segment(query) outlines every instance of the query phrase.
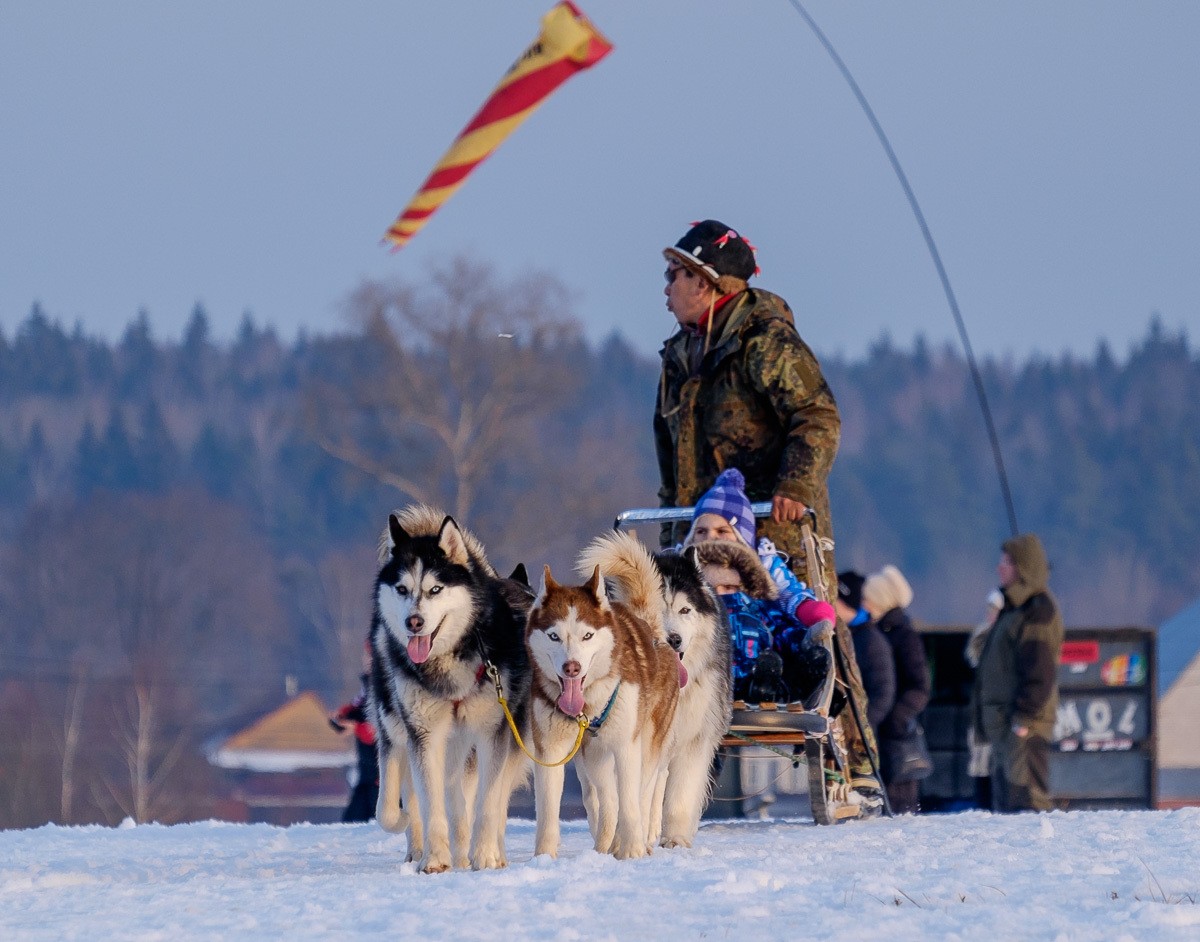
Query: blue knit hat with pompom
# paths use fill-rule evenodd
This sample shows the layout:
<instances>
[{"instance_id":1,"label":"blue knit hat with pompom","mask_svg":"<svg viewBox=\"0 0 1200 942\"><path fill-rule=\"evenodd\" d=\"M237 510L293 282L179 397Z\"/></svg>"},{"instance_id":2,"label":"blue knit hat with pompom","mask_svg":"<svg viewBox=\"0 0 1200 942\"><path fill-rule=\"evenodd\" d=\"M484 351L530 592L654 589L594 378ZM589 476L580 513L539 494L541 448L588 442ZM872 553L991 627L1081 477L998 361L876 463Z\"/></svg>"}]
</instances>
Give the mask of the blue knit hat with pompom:
<instances>
[{"instance_id":1,"label":"blue knit hat with pompom","mask_svg":"<svg viewBox=\"0 0 1200 942\"><path fill-rule=\"evenodd\" d=\"M756 523L751 503L745 493L745 481L741 472L735 468L729 468L721 473L712 487L700 498L695 507L693 515L693 522L704 514L716 514L729 522L749 547L754 548L755 542Z\"/></svg>"}]
</instances>

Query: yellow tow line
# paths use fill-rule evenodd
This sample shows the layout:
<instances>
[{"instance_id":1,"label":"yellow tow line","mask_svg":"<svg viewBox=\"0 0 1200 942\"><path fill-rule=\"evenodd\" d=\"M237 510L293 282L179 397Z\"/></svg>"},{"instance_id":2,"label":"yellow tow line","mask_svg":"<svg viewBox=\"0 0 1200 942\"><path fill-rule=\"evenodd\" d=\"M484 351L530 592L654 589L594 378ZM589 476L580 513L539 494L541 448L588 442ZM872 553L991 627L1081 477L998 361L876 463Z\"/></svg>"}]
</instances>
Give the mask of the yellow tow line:
<instances>
[{"instance_id":1,"label":"yellow tow line","mask_svg":"<svg viewBox=\"0 0 1200 942\"><path fill-rule=\"evenodd\" d=\"M585 734L590 724L589 718L583 713L575 718L578 725L578 731L574 745L569 754L559 761L551 763L545 762L539 759L528 749L523 741L505 698L498 669L492 663L487 663L486 668L488 674L492 679L496 688L497 698L506 718L515 740L523 752L535 763L546 768L553 768L565 765L576 755L580 748Z\"/></svg>"}]
</instances>

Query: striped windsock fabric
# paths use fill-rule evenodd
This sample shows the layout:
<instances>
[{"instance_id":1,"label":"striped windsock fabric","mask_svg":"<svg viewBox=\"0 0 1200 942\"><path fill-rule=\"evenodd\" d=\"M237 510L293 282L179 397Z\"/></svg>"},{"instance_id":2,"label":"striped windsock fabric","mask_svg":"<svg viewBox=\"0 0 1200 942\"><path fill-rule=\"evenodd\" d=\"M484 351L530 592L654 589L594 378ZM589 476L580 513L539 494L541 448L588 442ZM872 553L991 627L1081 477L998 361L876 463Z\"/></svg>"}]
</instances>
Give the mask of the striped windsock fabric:
<instances>
[{"instance_id":1,"label":"striped windsock fabric","mask_svg":"<svg viewBox=\"0 0 1200 942\"><path fill-rule=\"evenodd\" d=\"M460 187L472 170L490 155L509 134L570 76L593 65L610 52L613 47L572 2L565 0L556 5L543 17L540 35L509 70L488 99L459 135L409 204L391 226L384 238L395 250L404 246L452 194Z\"/></svg>"}]
</instances>

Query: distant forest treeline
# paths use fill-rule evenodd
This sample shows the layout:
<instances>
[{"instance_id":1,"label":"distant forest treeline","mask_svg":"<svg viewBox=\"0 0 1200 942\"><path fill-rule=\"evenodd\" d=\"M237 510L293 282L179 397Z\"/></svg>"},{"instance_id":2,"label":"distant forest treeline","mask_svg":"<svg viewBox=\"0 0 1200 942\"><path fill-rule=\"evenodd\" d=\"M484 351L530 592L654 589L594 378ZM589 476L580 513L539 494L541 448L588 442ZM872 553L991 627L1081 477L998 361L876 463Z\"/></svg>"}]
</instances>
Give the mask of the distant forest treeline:
<instances>
[{"instance_id":1,"label":"distant forest treeline","mask_svg":"<svg viewBox=\"0 0 1200 942\"><path fill-rule=\"evenodd\" d=\"M658 364L615 336L596 346L585 341L558 285L542 278L503 283L486 270L458 261L416 285L365 284L352 300L353 328L287 343L247 316L232 343L214 343L205 311L197 306L180 341L156 337L143 313L115 344L69 330L37 307L11 336L0 335L0 825L120 819L178 820L206 813L204 739L283 699L285 675L337 702L354 692L368 620L376 543L390 509L417 498L443 505L480 536L499 570L519 562L569 571L573 554L625 507L654 505L657 483L650 428ZM1069 624L1155 623L1200 593L1200 357L1152 321L1144 339L1122 359L1103 346L1091 357L984 362L983 369L1022 527L1042 534ZM842 410L844 438L831 482L839 564L867 570L894 561L916 588L915 615L930 621L970 621L980 614L1007 524L990 452L965 363L953 349L900 349L882 339L860 361L825 357L822 364ZM800 331L820 353L820 322L804 322Z\"/></svg>"}]
</instances>

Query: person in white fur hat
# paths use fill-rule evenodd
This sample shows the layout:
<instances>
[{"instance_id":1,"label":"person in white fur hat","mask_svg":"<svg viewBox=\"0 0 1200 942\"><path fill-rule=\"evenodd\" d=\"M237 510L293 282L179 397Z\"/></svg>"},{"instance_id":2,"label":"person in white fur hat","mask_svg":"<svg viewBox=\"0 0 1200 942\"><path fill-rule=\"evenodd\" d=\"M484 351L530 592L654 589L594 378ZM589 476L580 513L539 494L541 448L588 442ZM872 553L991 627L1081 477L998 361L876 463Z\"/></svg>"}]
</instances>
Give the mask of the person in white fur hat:
<instances>
[{"instance_id":1,"label":"person in white fur hat","mask_svg":"<svg viewBox=\"0 0 1200 942\"><path fill-rule=\"evenodd\" d=\"M862 588L862 604L892 647L896 671L896 697L893 705L876 730L882 756L888 755L887 741L906 739L914 734L918 717L930 700L931 684L923 643L905 610L913 601L913 590L899 568L889 564L866 578ZM919 780L899 782L885 760L882 772L893 814L918 813Z\"/></svg>"}]
</instances>

